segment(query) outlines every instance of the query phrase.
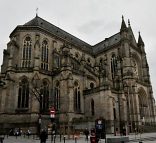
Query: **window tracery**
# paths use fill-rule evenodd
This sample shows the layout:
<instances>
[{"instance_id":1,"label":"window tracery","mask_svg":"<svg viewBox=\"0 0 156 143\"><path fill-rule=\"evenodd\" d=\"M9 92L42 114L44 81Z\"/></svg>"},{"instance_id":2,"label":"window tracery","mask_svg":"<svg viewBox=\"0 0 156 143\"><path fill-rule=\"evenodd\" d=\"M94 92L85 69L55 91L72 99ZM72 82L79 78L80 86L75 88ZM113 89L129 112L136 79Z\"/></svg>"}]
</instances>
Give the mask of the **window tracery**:
<instances>
[{"instance_id":1,"label":"window tracery","mask_svg":"<svg viewBox=\"0 0 156 143\"><path fill-rule=\"evenodd\" d=\"M60 83L57 81L55 85L54 94L54 105L56 110L59 110L60 108Z\"/></svg>"},{"instance_id":2,"label":"window tracery","mask_svg":"<svg viewBox=\"0 0 156 143\"><path fill-rule=\"evenodd\" d=\"M80 91L80 87L77 81L75 81L74 84L74 108L75 112L80 112L81 110L81 102Z\"/></svg>"},{"instance_id":3,"label":"window tracery","mask_svg":"<svg viewBox=\"0 0 156 143\"><path fill-rule=\"evenodd\" d=\"M24 108L28 108L29 104L29 83L27 79L25 77L19 84L18 99L18 108L21 108L19 109Z\"/></svg>"},{"instance_id":4,"label":"window tracery","mask_svg":"<svg viewBox=\"0 0 156 143\"><path fill-rule=\"evenodd\" d=\"M43 81L41 91L41 95L40 99L41 97L40 102L40 106L41 112L45 112L48 111L49 107L49 85L47 81Z\"/></svg>"},{"instance_id":5,"label":"window tracery","mask_svg":"<svg viewBox=\"0 0 156 143\"><path fill-rule=\"evenodd\" d=\"M32 47L32 41L30 37L28 35L24 40L23 46L22 61L22 67L27 68L25 67L30 67L31 65L31 61Z\"/></svg>"},{"instance_id":6,"label":"window tracery","mask_svg":"<svg viewBox=\"0 0 156 143\"><path fill-rule=\"evenodd\" d=\"M49 59L48 53L49 55L48 43L45 39L42 43L42 47L41 56L41 69L46 70L48 70L48 57Z\"/></svg>"}]
</instances>

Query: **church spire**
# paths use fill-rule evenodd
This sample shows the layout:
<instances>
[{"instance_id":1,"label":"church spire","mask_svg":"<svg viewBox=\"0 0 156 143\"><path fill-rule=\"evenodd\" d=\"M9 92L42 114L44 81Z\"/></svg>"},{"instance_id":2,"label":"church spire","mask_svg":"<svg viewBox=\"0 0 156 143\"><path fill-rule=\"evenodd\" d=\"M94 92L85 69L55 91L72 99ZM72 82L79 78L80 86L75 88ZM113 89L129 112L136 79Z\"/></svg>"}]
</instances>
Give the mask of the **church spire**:
<instances>
[{"instance_id":1,"label":"church spire","mask_svg":"<svg viewBox=\"0 0 156 143\"><path fill-rule=\"evenodd\" d=\"M139 31L138 44L138 46L144 46L144 43L141 36L140 31Z\"/></svg>"},{"instance_id":2,"label":"church spire","mask_svg":"<svg viewBox=\"0 0 156 143\"><path fill-rule=\"evenodd\" d=\"M123 15L122 16L122 21L120 31L123 31L127 29L127 27L125 23Z\"/></svg>"}]
</instances>

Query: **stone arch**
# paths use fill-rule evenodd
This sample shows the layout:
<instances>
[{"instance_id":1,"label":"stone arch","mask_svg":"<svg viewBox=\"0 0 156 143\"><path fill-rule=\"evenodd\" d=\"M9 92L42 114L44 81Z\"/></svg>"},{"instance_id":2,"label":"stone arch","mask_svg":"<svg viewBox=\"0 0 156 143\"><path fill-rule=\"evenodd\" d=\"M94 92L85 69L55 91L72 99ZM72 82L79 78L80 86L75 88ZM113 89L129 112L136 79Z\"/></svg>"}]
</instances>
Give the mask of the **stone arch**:
<instances>
[{"instance_id":1,"label":"stone arch","mask_svg":"<svg viewBox=\"0 0 156 143\"><path fill-rule=\"evenodd\" d=\"M26 79L30 84L31 80L25 75L22 76L18 78L20 79L18 80L19 82L23 80L24 79Z\"/></svg>"},{"instance_id":2,"label":"stone arch","mask_svg":"<svg viewBox=\"0 0 156 143\"><path fill-rule=\"evenodd\" d=\"M142 118L147 116L148 101L148 98L146 93L144 89L142 87L138 89L138 95L139 103L139 107L140 117Z\"/></svg>"},{"instance_id":3,"label":"stone arch","mask_svg":"<svg viewBox=\"0 0 156 143\"><path fill-rule=\"evenodd\" d=\"M23 43L24 41L26 38L26 37L30 37L31 41L32 40L32 36L29 34L27 34L23 36Z\"/></svg>"},{"instance_id":4,"label":"stone arch","mask_svg":"<svg viewBox=\"0 0 156 143\"><path fill-rule=\"evenodd\" d=\"M49 44L50 42L47 38L43 38L42 42L45 41L47 41L48 45L49 48Z\"/></svg>"},{"instance_id":5,"label":"stone arch","mask_svg":"<svg viewBox=\"0 0 156 143\"><path fill-rule=\"evenodd\" d=\"M43 80L42 78L42 83L46 82L46 83L50 85L50 81L46 78L44 78Z\"/></svg>"}]
</instances>

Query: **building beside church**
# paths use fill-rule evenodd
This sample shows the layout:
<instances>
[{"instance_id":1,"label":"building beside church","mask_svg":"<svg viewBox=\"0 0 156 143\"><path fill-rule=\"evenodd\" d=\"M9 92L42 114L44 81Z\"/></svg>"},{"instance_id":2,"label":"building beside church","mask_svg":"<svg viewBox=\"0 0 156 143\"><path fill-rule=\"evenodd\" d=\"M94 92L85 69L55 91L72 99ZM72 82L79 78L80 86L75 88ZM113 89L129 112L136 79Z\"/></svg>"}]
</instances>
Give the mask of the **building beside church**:
<instances>
[{"instance_id":1,"label":"building beside church","mask_svg":"<svg viewBox=\"0 0 156 143\"><path fill-rule=\"evenodd\" d=\"M19 25L14 29L10 35L10 40L7 45L7 49L4 49L3 56L3 62L1 67L0 84L0 125L1 129L6 130L13 128L32 129L30 130L36 131L39 126L44 127L48 127L50 123L49 109L55 106L56 114L56 119L57 124L66 128L71 127L77 129L89 127L89 128L94 127L94 123L96 119L101 118L105 120L107 132L114 133L116 129L126 128L129 132L133 132L135 128L137 128L143 123L148 126L153 126L155 123L155 101L153 94L150 78L148 62L146 56L145 45L139 32L138 41L134 37L130 22L126 25L123 17L119 31L119 32L93 46L85 42L36 15L36 17L23 25Z\"/></svg>"}]
</instances>

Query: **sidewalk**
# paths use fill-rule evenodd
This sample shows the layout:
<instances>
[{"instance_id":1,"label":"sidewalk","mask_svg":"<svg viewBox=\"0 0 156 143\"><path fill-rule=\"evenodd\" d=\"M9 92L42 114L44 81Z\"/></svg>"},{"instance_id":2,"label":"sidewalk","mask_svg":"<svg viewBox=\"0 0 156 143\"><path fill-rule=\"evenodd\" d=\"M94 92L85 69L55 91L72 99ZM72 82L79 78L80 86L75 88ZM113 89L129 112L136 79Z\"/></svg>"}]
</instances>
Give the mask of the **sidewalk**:
<instances>
[{"instance_id":1,"label":"sidewalk","mask_svg":"<svg viewBox=\"0 0 156 143\"><path fill-rule=\"evenodd\" d=\"M142 135L141 133L141 137L140 134L136 135L134 134L128 135L131 143L139 143L140 140L140 136L143 142L144 143L156 143L156 133L143 133ZM15 136L8 136L8 139L7 136L5 136L5 138L3 142L4 143L40 143L40 142L39 138L36 138L32 136L28 137L30 138L26 137L20 136L16 138ZM84 135L81 135L77 140L71 139L67 139L67 136L64 137L66 138L65 142L64 142L63 137L62 135L61 142L60 142L60 138L59 134L56 138L55 143L85 143L90 143L90 141L87 142ZM120 136L116 136L109 134L105 137L110 138L115 138ZM51 136L49 136L46 143L54 143L54 142L55 141L51 142ZM98 142L101 143L105 143L105 141L106 140L102 139Z\"/></svg>"}]
</instances>

